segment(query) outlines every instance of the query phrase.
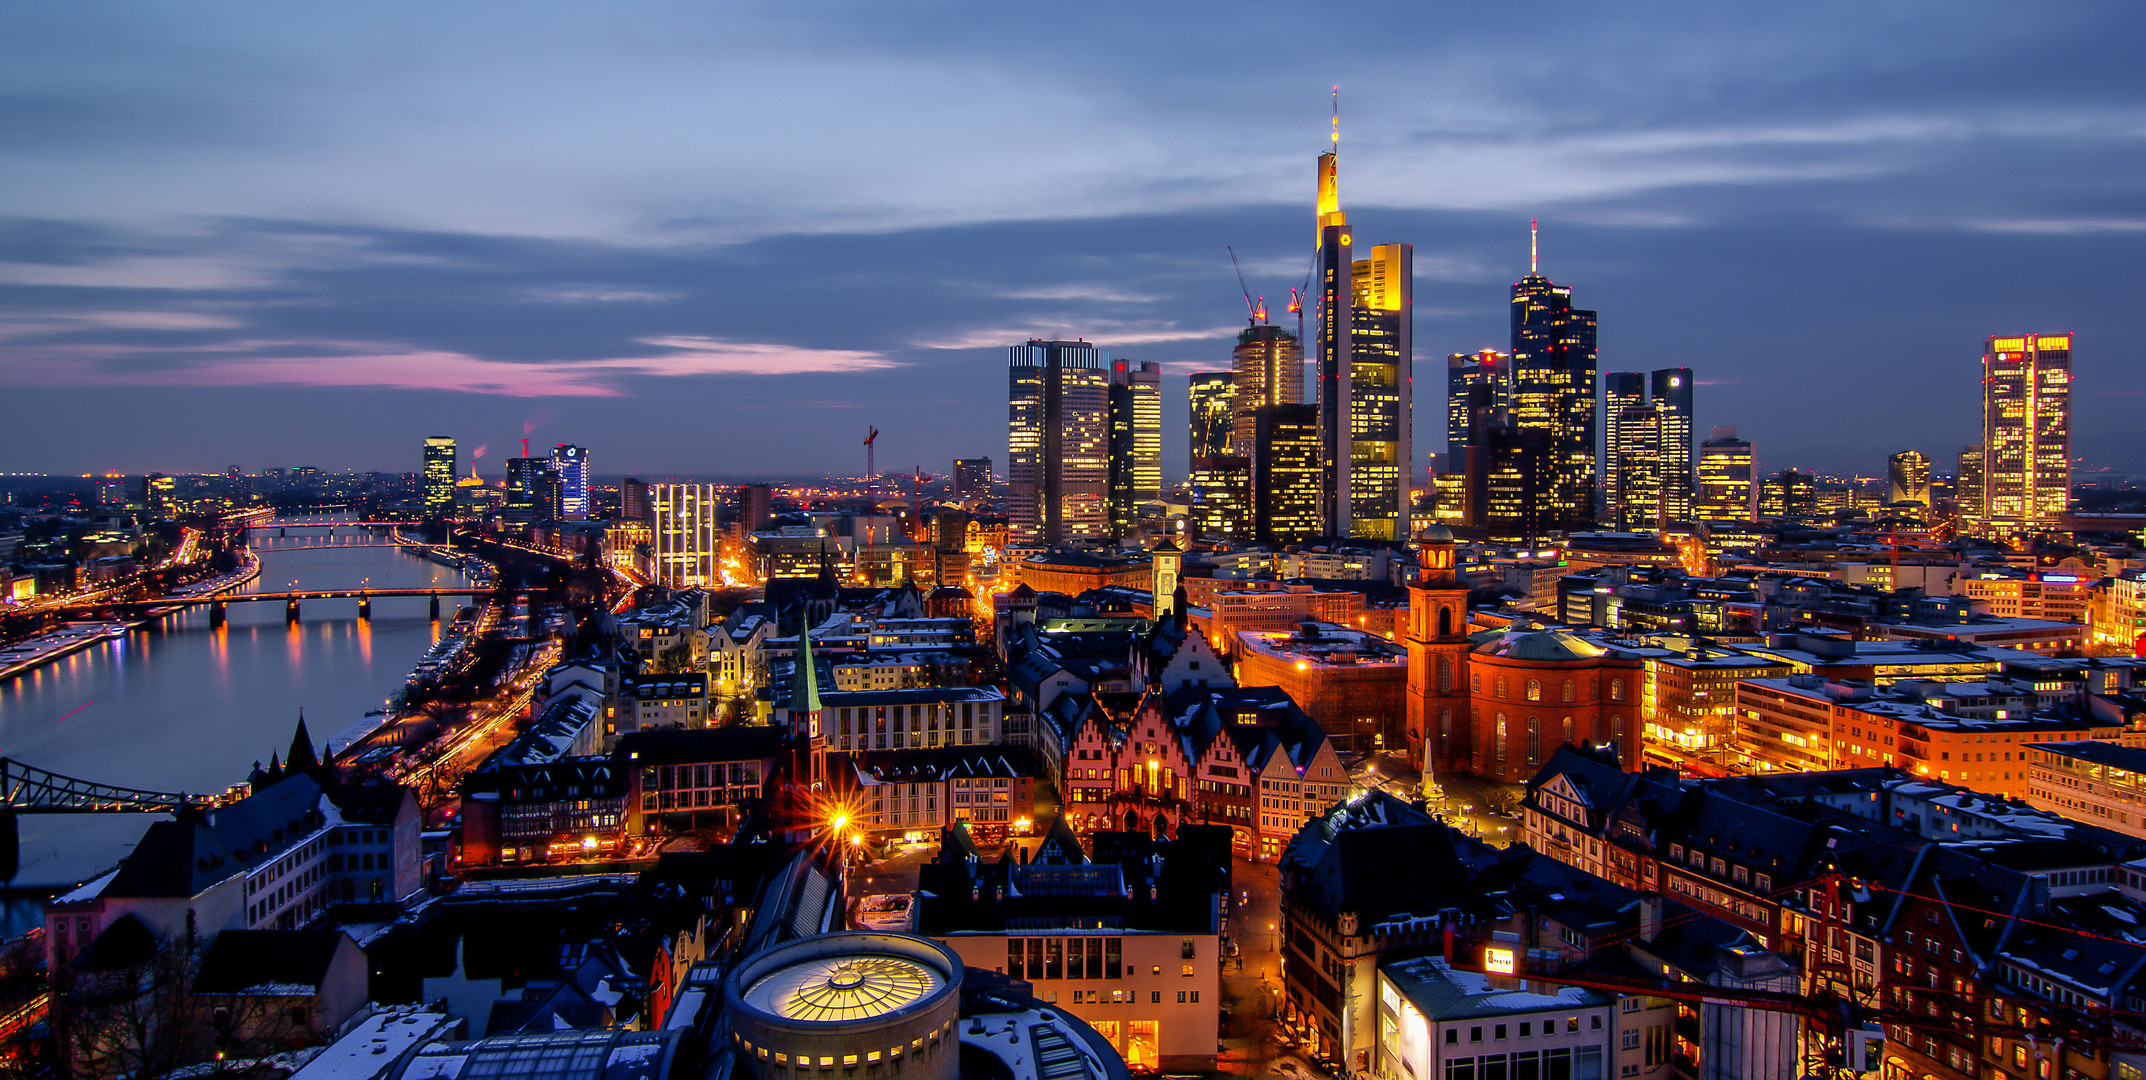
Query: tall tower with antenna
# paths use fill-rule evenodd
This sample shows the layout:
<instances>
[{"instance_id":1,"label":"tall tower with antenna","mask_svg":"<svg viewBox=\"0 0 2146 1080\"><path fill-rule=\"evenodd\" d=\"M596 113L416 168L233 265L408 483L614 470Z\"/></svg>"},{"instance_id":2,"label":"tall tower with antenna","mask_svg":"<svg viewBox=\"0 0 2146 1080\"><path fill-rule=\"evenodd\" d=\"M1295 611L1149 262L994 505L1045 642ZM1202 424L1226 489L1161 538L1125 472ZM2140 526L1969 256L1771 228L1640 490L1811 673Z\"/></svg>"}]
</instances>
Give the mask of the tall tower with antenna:
<instances>
[{"instance_id":1,"label":"tall tower with antenna","mask_svg":"<svg viewBox=\"0 0 2146 1080\"><path fill-rule=\"evenodd\" d=\"M1512 287L1511 331L1512 399L1514 418L1520 428L1542 431L1548 438L1552 460L1540 492L1529 492L1527 497L1553 529L1570 530L1594 519L1600 482L1600 403L1595 311L1574 308L1570 286L1558 286L1539 272L1539 228L1530 221L1530 273Z\"/></svg>"},{"instance_id":2,"label":"tall tower with antenna","mask_svg":"<svg viewBox=\"0 0 2146 1080\"><path fill-rule=\"evenodd\" d=\"M1318 158L1317 176L1315 281L1316 375L1322 475L1321 492L1323 531L1332 536L1348 536L1351 517L1350 465L1353 456L1351 415L1352 381L1353 236L1338 196L1338 85L1334 89L1331 145Z\"/></svg>"},{"instance_id":3,"label":"tall tower with antenna","mask_svg":"<svg viewBox=\"0 0 2146 1080\"><path fill-rule=\"evenodd\" d=\"M1412 472L1412 245L1377 245L1366 260L1354 258L1354 235L1338 196L1339 96L1335 87L1329 149L1318 160L1316 279L1317 331L1314 348L1321 458L1323 531L1330 536L1393 540L1408 539Z\"/></svg>"}]
</instances>

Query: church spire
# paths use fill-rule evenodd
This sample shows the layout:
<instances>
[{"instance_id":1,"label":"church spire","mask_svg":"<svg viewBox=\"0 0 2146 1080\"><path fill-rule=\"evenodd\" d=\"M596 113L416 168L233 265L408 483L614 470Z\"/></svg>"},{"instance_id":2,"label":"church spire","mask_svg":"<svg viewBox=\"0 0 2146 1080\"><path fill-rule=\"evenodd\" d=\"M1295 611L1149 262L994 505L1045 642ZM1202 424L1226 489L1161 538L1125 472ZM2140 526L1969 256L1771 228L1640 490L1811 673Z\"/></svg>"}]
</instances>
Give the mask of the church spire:
<instances>
[{"instance_id":1,"label":"church spire","mask_svg":"<svg viewBox=\"0 0 2146 1080\"><path fill-rule=\"evenodd\" d=\"M286 759L286 764L291 772L311 774L318 770L321 764L308 730L301 707L296 728Z\"/></svg>"},{"instance_id":2,"label":"church spire","mask_svg":"<svg viewBox=\"0 0 2146 1080\"><path fill-rule=\"evenodd\" d=\"M817 713L822 709L817 687L816 666L811 647L810 626L805 626L800 633L800 643L792 685L790 708L791 714Z\"/></svg>"}]
</instances>

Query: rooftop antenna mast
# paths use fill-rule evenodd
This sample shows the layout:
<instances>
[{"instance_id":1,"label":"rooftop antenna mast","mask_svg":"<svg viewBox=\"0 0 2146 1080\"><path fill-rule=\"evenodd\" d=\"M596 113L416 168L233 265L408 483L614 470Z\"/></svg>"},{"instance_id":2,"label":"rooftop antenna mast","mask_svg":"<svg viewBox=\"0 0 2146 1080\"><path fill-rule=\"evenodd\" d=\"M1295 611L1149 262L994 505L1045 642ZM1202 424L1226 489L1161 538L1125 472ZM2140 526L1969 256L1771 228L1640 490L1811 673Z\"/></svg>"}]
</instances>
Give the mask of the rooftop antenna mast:
<instances>
[{"instance_id":1,"label":"rooftop antenna mast","mask_svg":"<svg viewBox=\"0 0 2146 1080\"><path fill-rule=\"evenodd\" d=\"M1531 219L1530 228L1530 274L1534 276L1537 272L1539 254L1538 227L1538 219Z\"/></svg>"},{"instance_id":2,"label":"rooftop antenna mast","mask_svg":"<svg viewBox=\"0 0 2146 1080\"><path fill-rule=\"evenodd\" d=\"M1240 289L1247 305L1250 325L1255 326L1265 321L1267 317L1263 295L1255 302L1243 276L1240 263L1234 253L1233 247L1226 245L1232 264L1240 283Z\"/></svg>"}]
</instances>

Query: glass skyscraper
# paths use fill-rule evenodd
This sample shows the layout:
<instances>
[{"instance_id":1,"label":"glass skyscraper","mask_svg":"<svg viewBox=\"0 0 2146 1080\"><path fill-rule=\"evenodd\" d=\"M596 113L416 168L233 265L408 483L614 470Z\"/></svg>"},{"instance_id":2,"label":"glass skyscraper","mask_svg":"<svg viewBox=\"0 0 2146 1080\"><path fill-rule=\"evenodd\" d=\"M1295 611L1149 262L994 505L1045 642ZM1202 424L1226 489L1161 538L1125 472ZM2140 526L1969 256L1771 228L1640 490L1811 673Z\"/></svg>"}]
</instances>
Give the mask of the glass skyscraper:
<instances>
[{"instance_id":1,"label":"glass skyscraper","mask_svg":"<svg viewBox=\"0 0 2146 1080\"><path fill-rule=\"evenodd\" d=\"M1757 485L1753 447L1749 441L1739 439L1735 426L1714 427L1701 447L1697 470L1698 494L1694 513L1697 519L1711 521L1750 521L1757 514Z\"/></svg>"},{"instance_id":2,"label":"glass skyscraper","mask_svg":"<svg viewBox=\"0 0 2146 1080\"><path fill-rule=\"evenodd\" d=\"M1916 450L1907 450L1892 455L1888 461L1888 504L1912 503L1928 507L1930 503L1930 462L1927 456Z\"/></svg>"},{"instance_id":3,"label":"glass skyscraper","mask_svg":"<svg viewBox=\"0 0 2146 1080\"><path fill-rule=\"evenodd\" d=\"M1512 287L1511 328L1514 421L1522 429L1544 432L1552 459L1547 477L1546 506L1557 528L1569 530L1593 519L1598 479L1597 312L1572 307L1572 288L1556 285L1531 267L1531 272Z\"/></svg>"},{"instance_id":4,"label":"glass skyscraper","mask_svg":"<svg viewBox=\"0 0 2146 1080\"><path fill-rule=\"evenodd\" d=\"M1669 522L1693 519L1696 488L1692 458L1693 378L1687 367L1653 371L1651 400L1646 378L1639 372L1614 372L1603 375L1605 441L1604 495L1605 517L1620 529L1663 529Z\"/></svg>"},{"instance_id":5,"label":"glass skyscraper","mask_svg":"<svg viewBox=\"0 0 2146 1080\"><path fill-rule=\"evenodd\" d=\"M2072 335L2029 335L1988 338L1983 363L1983 494L1976 534L1999 539L2055 529L2070 504L2070 420Z\"/></svg>"},{"instance_id":6,"label":"glass skyscraper","mask_svg":"<svg viewBox=\"0 0 2146 1080\"><path fill-rule=\"evenodd\" d=\"M1510 410L1511 372L1510 355L1486 348L1474 354L1456 353L1448 356L1447 405L1447 472L1459 472L1465 468L1465 454L1470 428L1469 406L1471 389L1480 384L1491 389L1490 407L1497 410Z\"/></svg>"},{"instance_id":7,"label":"glass skyscraper","mask_svg":"<svg viewBox=\"0 0 2146 1080\"><path fill-rule=\"evenodd\" d=\"M1281 327L1264 323L1252 325L1239 333L1233 353L1234 391L1232 398L1231 445L1226 452L1247 457L1253 453L1256 411L1265 406L1303 403L1302 344L1296 335Z\"/></svg>"},{"instance_id":8,"label":"glass skyscraper","mask_svg":"<svg viewBox=\"0 0 2146 1080\"><path fill-rule=\"evenodd\" d=\"M1011 543L1032 548L1100 543L1107 538L1110 468L1109 353L1085 341L1032 341L1009 347L1009 530Z\"/></svg>"},{"instance_id":9,"label":"glass skyscraper","mask_svg":"<svg viewBox=\"0 0 2146 1080\"><path fill-rule=\"evenodd\" d=\"M435 436L424 439L422 463L422 504L426 518L444 518L452 514L457 462L456 442L452 437Z\"/></svg>"},{"instance_id":10,"label":"glass skyscraper","mask_svg":"<svg viewBox=\"0 0 2146 1080\"><path fill-rule=\"evenodd\" d=\"M648 487L653 516L652 535L656 583L675 588L721 584L719 538L722 501L714 484L659 483Z\"/></svg>"},{"instance_id":11,"label":"glass skyscraper","mask_svg":"<svg viewBox=\"0 0 2146 1080\"><path fill-rule=\"evenodd\" d=\"M586 520L589 508L589 474L586 448L570 444L561 443L556 446L552 454L552 467L559 477L562 493L561 497L562 519L567 520Z\"/></svg>"},{"instance_id":12,"label":"glass skyscraper","mask_svg":"<svg viewBox=\"0 0 2146 1080\"><path fill-rule=\"evenodd\" d=\"M1317 407L1304 404L1266 406L1255 412L1255 454L1252 462L1254 495L1255 531L1260 543L1287 544L1321 534L1321 483L1324 473L1321 457L1321 432Z\"/></svg>"},{"instance_id":13,"label":"glass skyscraper","mask_svg":"<svg viewBox=\"0 0 2146 1080\"><path fill-rule=\"evenodd\" d=\"M1109 453L1109 476L1111 537L1128 537L1138 525L1140 508L1161 498L1161 365L1151 361L1136 366L1120 359L1110 368L1109 409L1110 432Z\"/></svg>"},{"instance_id":14,"label":"glass skyscraper","mask_svg":"<svg viewBox=\"0 0 2146 1080\"><path fill-rule=\"evenodd\" d=\"M1339 206L1337 152L1322 153L1318 162L1318 241L1317 262L1319 315L1316 370L1322 461L1322 519L1328 535L1405 540L1409 534L1412 422L1412 245L1376 245L1369 259L1353 259L1353 232Z\"/></svg>"},{"instance_id":15,"label":"glass skyscraper","mask_svg":"<svg viewBox=\"0 0 2146 1080\"><path fill-rule=\"evenodd\" d=\"M1191 375L1189 390L1190 417L1189 424L1189 457L1193 459L1228 455L1231 451L1233 421L1232 410L1236 389L1234 372L1204 372Z\"/></svg>"}]
</instances>

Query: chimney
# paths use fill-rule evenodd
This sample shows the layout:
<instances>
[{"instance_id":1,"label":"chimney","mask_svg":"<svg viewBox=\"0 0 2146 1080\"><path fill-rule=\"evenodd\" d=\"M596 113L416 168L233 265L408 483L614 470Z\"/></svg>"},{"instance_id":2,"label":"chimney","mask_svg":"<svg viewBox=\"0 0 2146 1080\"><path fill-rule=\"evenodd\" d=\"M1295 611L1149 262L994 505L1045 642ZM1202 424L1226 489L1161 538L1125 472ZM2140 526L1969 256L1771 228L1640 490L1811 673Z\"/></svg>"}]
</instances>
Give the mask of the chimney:
<instances>
[{"instance_id":1,"label":"chimney","mask_svg":"<svg viewBox=\"0 0 2146 1080\"><path fill-rule=\"evenodd\" d=\"M1662 911L1662 898L1658 895L1651 894L1642 897L1640 901L1639 924L1639 935L1641 940L1648 943L1655 941L1661 931Z\"/></svg>"}]
</instances>

